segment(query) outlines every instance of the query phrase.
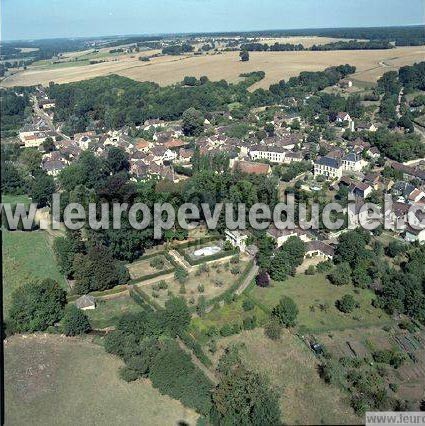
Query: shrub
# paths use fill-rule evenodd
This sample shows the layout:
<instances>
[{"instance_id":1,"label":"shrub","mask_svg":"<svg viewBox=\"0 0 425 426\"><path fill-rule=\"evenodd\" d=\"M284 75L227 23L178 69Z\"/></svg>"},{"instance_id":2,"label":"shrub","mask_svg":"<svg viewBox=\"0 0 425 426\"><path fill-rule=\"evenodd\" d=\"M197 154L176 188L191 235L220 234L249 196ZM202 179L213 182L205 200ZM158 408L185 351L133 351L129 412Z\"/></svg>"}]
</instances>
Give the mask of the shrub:
<instances>
[{"instance_id":1,"label":"shrub","mask_svg":"<svg viewBox=\"0 0 425 426\"><path fill-rule=\"evenodd\" d=\"M242 309L243 307L244 311L249 311L253 309L254 309L255 305L254 302L249 299L246 299L242 304Z\"/></svg>"},{"instance_id":2,"label":"shrub","mask_svg":"<svg viewBox=\"0 0 425 426\"><path fill-rule=\"evenodd\" d=\"M158 288L161 290L169 289L168 288L168 284L163 280L161 280L158 284Z\"/></svg>"},{"instance_id":3,"label":"shrub","mask_svg":"<svg viewBox=\"0 0 425 426\"><path fill-rule=\"evenodd\" d=\"M277 320L276 319L272 319L266 324L265 329L265 335L272 340L276 340L280 339L282 332L282 327L281 323Z\"/></svg>"},{"instance_id":4,"label":"shrub","mask_svg":"<svg viewBox=\"0 0 425 426\"><path fill-rule=\"evenodd\" d=\"M121 368L120 367L119 374L120 378L127 382L131 382L137 380L140 376L139 372L130 368L126 366Z\"/></svg>"},{"instance_id":5,"label":"shrub","mask_svg":"<svg viewBox=\"0 0 425 426\"><path fill-rule=\"evenodd\" d=\"M344 285L350 284L351 282L351 269L349 264L347 263L341 263L330 273L329 278L332 284L339 286Z\"/></svg>"},{"instance_id":6,"label":"shrub","mask_svg":"<svg viewBox=\"0 0 425 426\"><path fill-rule=\"evenodd\" d=\"M87 316L84 312L79 309L74 305L70 305L65 309L65 314L63 318L63 329L64 333L68 336L72 336L79 335L89 332L91 330L91 326Z\"/></svg>"},{"instance_id":7,"label":"shrub","mask_svg":"<svg viewBox=\"0 0 425 426\"><path fill-rule=\"evenodd\" d=\"M214 281L214 285L217 287L222 287L224 284L223 280L222 280L218 278L217 277Z\"/></svg>"},{"instance_id":8,"label":"shrub","mask_svg":"<svg viewBox=\"0 0 425 426\"><path fill-rule=\"evenodd\" d=\"M404 354L400 352L396 351L388 350L384 349L386 350L380 350L373 352L372 356L375 361L381 363L388 364L392 366L396 369L402 365L406 358Z\"/></svg>"},{"instance_id":9,"label":"shrub","mask_svg":"<svg viewBox=\"0 0 425 426\"><path fill-rule=\"evenodd\" d=\"M198 304L196 308L196 310L199 316L203 316L205 314L207 306L206 299L204 295L200 296L198 300Z\"/></svg>"},{"instance_id":10,"label":"shrub","mask_svg":"<svg viewBox=\"0 0 425 426\"><path fill-rule=\"evenodd\" d=\"M246 318L243 321L243 328L246 330L251 330L255 328L256 326L257 321L255 316L250 317Z\"/></svg>"},{"instance_id":11,"label":"shrub","mask_svg":"<svg viewBox=\"0 0 425 426\"><path fill-rule=\"evenodd\" d=\"M296 322L296 318L298 314L298 308L295 302L290 297L284 296L286 297L282 297L278 305L273 309L272 314L275 317L284 325L288 327L294 326Z\"/></svg>"},{"instance_id":12,"label":"shrub","mask_svg":"<svg viewBox=\"0 0 425 426\"><path fill-rule=\"evenodd\" d=\"M316 273L316 269L314 265L310 265L305 271L305 274L308 275L314 275Z\"/></svg>"},{"instance_id":13,"label":"shrub","mask_svg":"<svg viewBox=\"0 0 425 426\"><path fill-rule=\"evenodd\" d=\"M387 255L388 256L392 258L404 253L406 251L407 245L402 242L398 241L391 241L385 251Z\"/></svg>"},{"instance_id":14,"label":"shrub","mask_svg":"<svg viewBox=\"0 0 425 426\"><path fill-rule=\"evenodd\" d=\"M158 256L155 256L150 262L150 266L158 270L160 270L164 269L165 263L163 258Z\"/></svg>"},{"instance_id":15,"label":"shrub","mask_svg":"<svg viewBox=\"0 0 425 426\"><path fill-rule=\"evenodd\" d=\"M186 282L188 275L188 273L183 267L179 266L177 267L176 267L174 275L175 279L181 284L183 284Z\"/></svg>"},{"instance_id":16,"label":"shrub","mask_svg":"<svg viewBox=\"0 0 425 426\"><path fill-rule=\"evenodd\" d=\"M233 275L238 275L241 271L239 266L235 266L231 268L230 271Z\"/></svg>"},{"instance_id":17,"label":"shrub","mask_svg":"<svg viewBox=\"0 0 425 426\"><path fill-rule=\"evenodd\" d=\"M258 275L256 277L256 284L261 287L268 287L270 284L270 278L269 274L266 271L262 270L264 271L260 271Z\"/></svg>"},{"instance_id":18,"label":"shrub","mask_svg":"<svg viewBox=\"0 0 425 426\"><path fill-rule=\"evenodd\" d=\"M400 386L396 383L390 383L389 386L391 390L395 393L398 391L399 387Z\"/></svg>"},{"instance_id":19,"label":"shrub","mask_svg":"<svg viewBox=\"0 0 425 426\"><path fill-rule=\"evenodd\" d=\"M199 284L198 287L198 292L200 293L204 293L205 289L203 284Z\"/></svg>"},{"instance_id":20,"label":"shrub","mask_svg":"<svg viewBox=\"0 0 425 426\"><path fill-rule=\"evenodd\" d=\"M328 260L329 261L323 261L316 265L316 268L317 272L322 273L329 272L332 268L332 262Z\"/></svg>"},{"instance_id":21,"label":"shrub","mask_svg":"<svg viewBox=\"0 0 425 426\"><path fill-rule=\"evenodd\" d=\"M348 313L353 312L354 308L358 307L358 303L355 300L351 294L345 294L341 299L336 301L336 306L341 312Z\"/></svg>"}]
</instances>

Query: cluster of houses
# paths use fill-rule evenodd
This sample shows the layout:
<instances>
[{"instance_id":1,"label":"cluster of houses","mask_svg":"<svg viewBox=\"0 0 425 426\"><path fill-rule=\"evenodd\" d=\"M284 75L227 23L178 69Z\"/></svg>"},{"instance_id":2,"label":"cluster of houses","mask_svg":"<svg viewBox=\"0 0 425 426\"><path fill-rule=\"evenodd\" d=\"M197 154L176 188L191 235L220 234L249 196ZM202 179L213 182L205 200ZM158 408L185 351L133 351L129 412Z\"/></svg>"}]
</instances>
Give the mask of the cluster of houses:
<instances>
[{"instance_id":1,"label":"cluster of houses","mask_svg":"<svg viewBox=\"0 0 425 426\"><path fill-rule=\"evenodd\" d=\"M170 123L157 119L147 120L143 125L136 127L140 134L150 133L149 139L133 137L135 131L128 127L107 131L102 127L75 134L71 138L61 133L61 124L54 128L51 120L55 103L40 88L36 96L39 110L43 113L34 116L33 122L26 124L18 135L24 147L35 147L42 151L42 168L53 177L78 158L83 151L89 150L101 157L106 157L109 147L119 147L128 154L132 179L141 180L157 177L175 182L188 178L181 168L191 168L191 161L196 151L205 156L226 153L229 159L229 168L250 174L270 174L274 165L290 164L315 157L312 177L317 181L330 180L331 189L338 189L344 186L358 201L359 209L373 191L380 190L384 193L390 192L396 198L401 215L404 207L416 203L425 203L424 185L425 181L425 168L413 167L394 162L389 165L402 173L403 181L396 182L383 178L382 174L369 172L369 164L381 156L379 150L360 137L352 141L343 140L342 135L345 129L377 131L375 124L355 123L348 113L340 112L331 120L338 134L334 142L321 140L316 144L308 143L305 123L300 116L283 111L275 113L273 120L274 131L270 134L265 133L261 140L252 131L243 139L228 136L232 125L212 126L207 119L204 124L209 128L208 136L199 137L196 141L189 142L184 136L182 125L177 122ZM326 258L332 258L332 244L326 241L317 242L317 238L299 230L287 232L272 228L268 233L279 248L290 236L296 235L311 246L310 254L319 253ZM247 248L242 235L227 237L243 251ZM46 152L43 143L50 137L54 142L55 150ZM408 234L405 239L425 241L425 235ZM228 122L232 121L231 113L216 113L227 116ZM418 185L409 184L414 179ZM323 155L317 156L318 151Z\"/></svg>"}]
</instances>

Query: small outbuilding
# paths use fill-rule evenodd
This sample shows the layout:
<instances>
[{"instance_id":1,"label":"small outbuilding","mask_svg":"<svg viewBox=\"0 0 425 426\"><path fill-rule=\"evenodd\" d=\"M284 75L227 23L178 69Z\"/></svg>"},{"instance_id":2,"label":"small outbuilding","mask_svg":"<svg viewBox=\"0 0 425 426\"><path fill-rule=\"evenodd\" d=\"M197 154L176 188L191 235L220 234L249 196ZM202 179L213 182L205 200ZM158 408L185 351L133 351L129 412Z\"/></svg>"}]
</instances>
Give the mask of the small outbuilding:
<instances>
[{"instance_id":1,"label":"small outbuilding","mask_svg":"<svg viewBox=\"0 0 425 426\"><path fill-rule=\"evenodd\" d=\"M95 309L96 305L96 298L90 295L83 295L75 301L75 304L79 309L84 310Z\"/></svg>"}]
</instances>

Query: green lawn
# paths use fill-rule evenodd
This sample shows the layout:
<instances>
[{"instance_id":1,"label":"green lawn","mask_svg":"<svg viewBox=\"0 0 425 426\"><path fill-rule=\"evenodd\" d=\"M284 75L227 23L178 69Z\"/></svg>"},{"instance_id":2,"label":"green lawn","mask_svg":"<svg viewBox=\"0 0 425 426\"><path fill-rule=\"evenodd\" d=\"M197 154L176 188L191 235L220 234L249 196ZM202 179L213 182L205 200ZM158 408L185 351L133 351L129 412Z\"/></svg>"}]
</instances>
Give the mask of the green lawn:
<instances>
[{"instance_id":1,"label":"green lawn","mask_svg":"<svg viewBox=\"0 0 425 426\"><path fill-rule=\"evenodd\" d=\"M56 335L39 334L26 336L13 336L5 341L5 375L6 425L74 425L78 424L91 425L173 425L182 424L195 425L198 415L192 410L185 407L179 402L165 395L161 395L146 379L128 383L118 377L119 368L124 365L119 358L110 355L100 346L79 338L68 338Z\"/></svg>"},{"instance_id":2,"label":"green lawn","mask_svg":"<svg viewBox=\"0 0 425 426\"><path fill-rule=\"evenodd\" d=\"M130 296L123 296L107 300L101 300L97 302L96 309L85 311L89 318L92 327L100 329L116 325L118 319L125 313L139 312L141 308Z\"/></svg>"},{"instance_id":3,"label":"green lawn","mask_svg":"<svg viewBox=\"0 0 425 426\"><path fill-rule=\"evenodd\" d=\"M39 278L51 278L55 280L65 289L66 285L64 278L59 272L53 252L49 242L49 237L47 233L43 231L37 231L27 232L2 230L3 268L3 297L5 314L7 313L10 302L11 293L21 285L29 281Z\"/></svg>"},{"instance_id":4,"label":"green lawn","mask_svg":"<svg viewBox=\"0 0 425 426\"><path fill-rule=\"evenodd\" d=\"M352 286L333 286L322 273L310 276L300 274L283 282L272 282L272 287L266 288L254 287L249 295L269 309L274 307L282 296L289 296L295 301L299 309L299 313L297 321L299 327L304 326L309 330L316 332L377 325L392 323L390 317L381 310L373 307L371 303L374 298L373 292L366 289L356 289ZM360 307L349 314L342 313L335 306L335 301L346 294L352 294L356 300L360 303Z\"/></svg>"},{"instance_id":5,"label":"green lawn","mask_svg":"<svg viewBox=\"0 0 425 426\"><path fill-rule=\"evenodd\" d=\"M28 206L31 202L31 201L29 197L25 195L16 195L2 194L1 198L1 202L4 203L8 203L12 204L23 203Z\"/></svg>"}]
</instances>

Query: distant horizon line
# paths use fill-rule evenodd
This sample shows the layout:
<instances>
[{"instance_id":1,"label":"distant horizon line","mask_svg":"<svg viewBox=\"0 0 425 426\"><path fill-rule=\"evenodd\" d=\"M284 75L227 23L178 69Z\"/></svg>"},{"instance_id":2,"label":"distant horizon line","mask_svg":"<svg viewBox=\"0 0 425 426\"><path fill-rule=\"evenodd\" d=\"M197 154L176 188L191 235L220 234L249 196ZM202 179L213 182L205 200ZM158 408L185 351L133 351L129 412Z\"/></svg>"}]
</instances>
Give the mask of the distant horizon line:
<instances>
[{"instance_id":1,"label":"distant horizon line","mask_svg":"<svg viewBox=\"0 0 425 426\"><path fill-rule=\"evenodd\" d=\"M221 31L189 32L153 33L141 33L100 35L96 36L60 36L44 38L11 39L2 39L0 34L0 43L27 42L32 42L52 40L91 40L110 38L144 37L173 36L221 35L259 33L278 31L292 32L300 31L350 29L373 29L371 28L381 29L414 27L425 27L425 23L415 23L417 24L395 25L383 25L361 26L324 27L315 27L293 28L284 29L282 28L252 30L235 30Z\"/></svg>"}]
</instances>

